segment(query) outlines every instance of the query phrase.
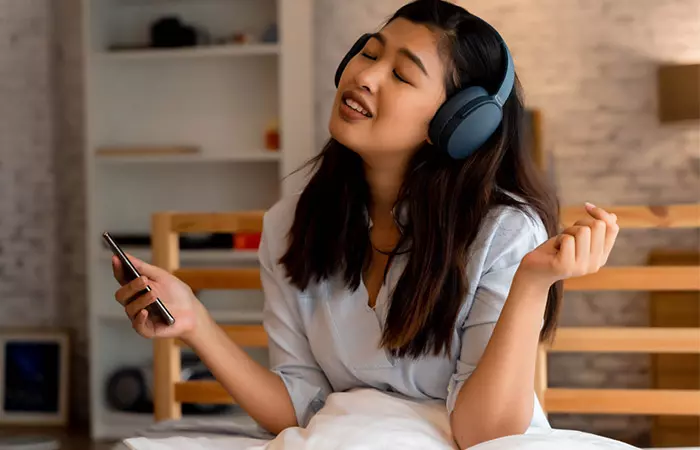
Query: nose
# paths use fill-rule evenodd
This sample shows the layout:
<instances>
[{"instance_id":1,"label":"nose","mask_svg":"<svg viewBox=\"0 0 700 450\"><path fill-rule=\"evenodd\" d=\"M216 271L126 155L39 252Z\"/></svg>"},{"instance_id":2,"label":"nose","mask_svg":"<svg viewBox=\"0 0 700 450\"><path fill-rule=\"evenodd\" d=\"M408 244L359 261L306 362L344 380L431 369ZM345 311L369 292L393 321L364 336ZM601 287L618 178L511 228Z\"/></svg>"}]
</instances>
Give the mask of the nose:
<instances>
[{"instance_id":1,"label":"nose","mask_svg":"<svg viewBox=\"0 0 700 450\"><path fill-rule=\"evenodd\" d=\"M355 84L370 93L375 94L378 90L385 71L380 63L375 63L363 68L355 74Z\"/></svg>"}]
</instances>

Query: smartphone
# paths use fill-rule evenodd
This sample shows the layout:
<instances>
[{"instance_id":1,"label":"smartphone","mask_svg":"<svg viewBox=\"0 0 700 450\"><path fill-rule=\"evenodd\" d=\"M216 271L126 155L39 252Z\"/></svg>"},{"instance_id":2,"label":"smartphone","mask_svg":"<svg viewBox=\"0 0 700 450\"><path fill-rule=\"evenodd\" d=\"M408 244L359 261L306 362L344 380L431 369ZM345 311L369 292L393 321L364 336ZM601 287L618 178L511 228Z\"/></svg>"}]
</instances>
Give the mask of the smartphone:
<instances>
[{"instance_id":1,"label":"smartphone","mask_svg":"<svg viewBox=\"0 0 700 450\"><path fill-rule=\"evenodd\" d=\"M123 251L114 240L108 232L104 232L102 236L105 241L113 253L120 259L125 279L131 281L139 277L140 273L136 269ZM168 325L174 324L175 319L158 297L155 302L152 303L145 308L152 319L158 319L162 322ZM144 290L136 294L133 298L134 299L152 290L147 286Z\"/></svg>"}]
</instances>

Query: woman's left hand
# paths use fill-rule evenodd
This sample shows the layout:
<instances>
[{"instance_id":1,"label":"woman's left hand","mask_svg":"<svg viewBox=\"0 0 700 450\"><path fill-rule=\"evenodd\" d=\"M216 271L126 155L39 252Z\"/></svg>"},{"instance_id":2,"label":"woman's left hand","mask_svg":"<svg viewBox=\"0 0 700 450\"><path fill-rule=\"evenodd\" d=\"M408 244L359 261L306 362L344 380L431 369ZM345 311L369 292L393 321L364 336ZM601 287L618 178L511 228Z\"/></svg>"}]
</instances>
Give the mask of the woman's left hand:
<instances>
[{"instance_id":1,"label":"woman's left hand","mask_svg":"<svg viewBox=\"0 0 700 450\"><path fill-rule=\"evenodd\" d=\"M597 272L607 261L619 231L616 216L590 204L586 204L588 216L581 219L558 235L550 239L526 255L521 262L517 276L521 278L526 278L529 283L536 283L548 288L552 283L568 278L581 276Z\"/></svg>"}]
</instances>

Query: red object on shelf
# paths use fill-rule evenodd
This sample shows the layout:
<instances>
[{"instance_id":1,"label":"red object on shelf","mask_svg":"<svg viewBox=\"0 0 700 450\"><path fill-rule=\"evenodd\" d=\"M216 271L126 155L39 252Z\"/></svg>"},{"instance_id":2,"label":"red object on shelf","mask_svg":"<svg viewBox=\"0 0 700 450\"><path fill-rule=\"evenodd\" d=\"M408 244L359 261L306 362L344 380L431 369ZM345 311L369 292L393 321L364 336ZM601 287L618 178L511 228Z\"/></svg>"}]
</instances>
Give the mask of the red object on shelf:
<instances>
[{"instance_id":1,"label":"red object on shelf","mask_svg":"<svg viewBox=\"0 0 700 450\"><path fill-rule=\"evenodd\" d=\"M280 146L280 138L279 133L275 130L271 130L266 133L265 139L265 143L266 149L273 151L279 150Z\"/></svg>"},{"instance_id":2,"label":"red object on shelf","mask_svg":"<svg viewBox=\"0 0 700 450\"><path fill-rule=\"evenodd\" d=\"M261 233L238 233L234 235L234 249L258 249L260 244L261 237Z\"/></svg>"},{"instance_id":3,"label":"red object on shelf","mask_svg":"<svg viewBox=\"0 0 700 450\"><path fill-rule=\"evenodd\" d=\"M280 137L279 126L277 120L272 120L268 125L265 130L265 145L266 149L272 151L276 151L280 149Z\"/></svg>"}]
</instances>

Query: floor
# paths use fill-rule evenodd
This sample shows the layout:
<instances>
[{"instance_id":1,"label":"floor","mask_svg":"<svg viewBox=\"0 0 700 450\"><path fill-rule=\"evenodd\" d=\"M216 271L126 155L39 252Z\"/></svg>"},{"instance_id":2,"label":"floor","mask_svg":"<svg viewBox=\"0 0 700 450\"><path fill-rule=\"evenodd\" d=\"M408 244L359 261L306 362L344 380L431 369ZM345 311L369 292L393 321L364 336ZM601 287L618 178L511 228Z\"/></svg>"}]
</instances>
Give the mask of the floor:
<instances>
[{"instance_id":1,"label":"floor","mask_svg":"<svg viewBox=\"0 0 700 450\"><path fill-rule=\"evenodd\" d=\"M111 450L115 443L104 442L96 443L91 441L86 431L79 430L79 431L45 428L19 428L15 427L9 428L0 426L0 437L11 436L49 436L59 440L61 444L60 450Z\"/></svg>"}]
</instances>

